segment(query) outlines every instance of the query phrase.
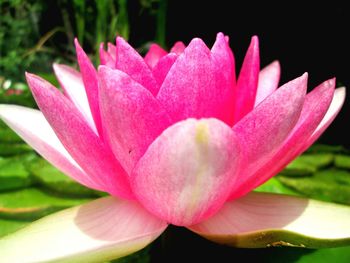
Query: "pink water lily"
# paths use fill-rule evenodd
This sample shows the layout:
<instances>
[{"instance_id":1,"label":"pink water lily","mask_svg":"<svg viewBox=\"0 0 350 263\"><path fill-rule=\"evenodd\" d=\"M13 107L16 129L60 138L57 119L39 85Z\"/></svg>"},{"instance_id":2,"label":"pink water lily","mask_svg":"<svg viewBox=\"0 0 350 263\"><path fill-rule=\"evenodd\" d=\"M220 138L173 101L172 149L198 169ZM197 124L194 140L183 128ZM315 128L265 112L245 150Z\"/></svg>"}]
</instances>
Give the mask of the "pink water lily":
<instances>
[{"instance_id":1,"label":"pink water lily","mask_svg":"<svg viewBox=\"0 0 350 263\"><path fill-rule=\"evenodd\" d=\"M350 230L346 223L350 216L348 207L289 197L250 192L276 174L311 145L331 123L341 108L345 97L345 88L335 88L335 79L326 80L307 94L307 73L279 87L280 64L276 61L260 70L258 37L253 37L237 79L235 73L235 61L227 37L220 32L210 50L201 39L195 38L186 46L181 42L176 43L169 53L156 44L152 45L144 58L119 36L115 45L109 43L106 51L101 44L100 53L101 64L97 71L77 41L75 43L80 72L66 65L54 64L54 71L64 92L63 93L38 76L27 73L27 80L40 111L13 105L1 105L0 117L42 156L66 174L87 187L107 192L112 196L47 217L14 235L0 241L0 247L9 260L16 257L13 247L23 246L21 253L38 261L52 259L84 259L93 255L102 260L123 256L144 247L162 233L168 224L184 226L205 237L222 243L246 247L262 247L274 241L268 231L292 232L297 236L317 241L309 243L311 247L325 239L332 245L349 239ZM254 244L254 233L265 232L266 240L262 235ZM285 242L293 242L293 236L282 235ZM319 223L315 224L313 212L317 214ZM338 219L336 229L333 221Z\"/></svg>"}]
</instances>

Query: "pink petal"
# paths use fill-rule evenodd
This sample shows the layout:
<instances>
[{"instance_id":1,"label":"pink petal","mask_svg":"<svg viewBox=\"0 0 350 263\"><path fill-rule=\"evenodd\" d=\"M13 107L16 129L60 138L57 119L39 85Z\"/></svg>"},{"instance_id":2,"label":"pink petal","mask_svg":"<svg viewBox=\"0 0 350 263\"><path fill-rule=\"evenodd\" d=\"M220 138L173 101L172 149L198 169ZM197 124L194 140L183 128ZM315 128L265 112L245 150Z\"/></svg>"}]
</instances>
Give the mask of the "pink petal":
<instances>
[{"instance_id":1,"label":"pink petal","mask_svg":"<svg viewBox=\"0 0 350 263\"><path fill-rule=\"evenodd\" d=\"M109 42L107 44L107 51L114 61L116 60L117 50L115 45Z\"/></svg>"},{"instance_id":2,"label":"pink petal","mask_svg":"<svg viewBox=\"0 0 350 263\"><path fill-rule=\"evenodd\" d=\"M147 209L160 218L172 224L179 225L190 225L201 221L218 211L225 201L229 193L229 189L233 184L236 178L236 170L240 157L240 149L236 137L229 126L216 119L187 119L170 127L161 134L149 147L134 169L132 176L132 185L134 192L138 199Z\"/></svg>"},{"instance_id":3,"label":"pink petal","mask_svg":"<svg viewBox=\"0 0 350 263\"><path fill-rule=\"evenodd\" d=\"M69 153L82 168L95 182L103 186L104 190L112 194L126 198L133 198L133 193L132 195L126 173L116 160L111 152L87 124L80 113L67 98L48 82L32 74L26 74L28 84L39 107L55 132L57 136Z\"/></svg>"},{"instance_id":4,"label":"pink petal","mask_svg":"<svg viewBox=\"0 0 350 263\"><path fill-rule=\"evenodd\" d=\"M153 75L157 82L160 87L162 85L164 80L170 69L171 68L178 57L179 56L174 53L169 53L169 54L163 57L159 60L157 64L152 70Z\"/></svg>"},{"instance_id":5,"label":"pink petal","mask_svg":"<svg viewBox=\"0 0 350 263\"><path fill-rule=\"evenodd\" d=\"M179 55L184 52L184 51L186 47L184 43L180 41L178 41L178 43L177 41L171 49L170 52Z\"/></svg>"},{"instance_id":6,"label":"pink petal","mask_svg":"<svg viewBox=\"0 0 350 263\"><path fill-rule=\"evenodd\" d=\"M319 137L329 126L333 121L338 114L344 103L346 94L346 90L345 87L341 87L336 89L330 106L324 117L313 133L309 138L304 144L303 147L303 151L305 150L313 144Z\"/></svg>"},{"instance_id":7,"label":"pink petal","mask_svg":"<svg viewBox=\"0 0 350 263\"><path fill-rule=\"evenodd\" d=\"M202 40L198 39L194 39L176 61L169 71L159 91L157 97L174 121L179 121L188 118L201 118L214 117L222 120L227 123L231 122L227 117L228 104L231 99L230 92L232 88L231 83L227 83L226 74L220 70L217 59L218 54L212 54Z\"/></svg>"},{"instance_id":8,"label":"pink petal","mask_svg":"<svg viewBox=\"0 0 350 263\"><path fill-rule=\"evenodd\" d=\"M100 61L101 65L105 65L112 68L115 68L115 64L116 62L115 57L114 55L114 59L110 53L104 50L104 43L102 43L101 42L99 51L100 57Z\"/></svg>"},{"instance_id":9,"label":"pink petal","mask_svg":"<svg viewBox=\"0 0 350 263\"><path fill-rule=\"evenodd\" d=\"M88 57L84 51L81 47L77 39L75 39L75 44L77 57L79 66L88 99L91 111L95 124L100 136L104 135L103 134L101 123L100 111L98 101L99 94L98 93L98 88L97 73L93 65Z\"/></svg>"},{"instance_id":10,"label":"pink petal","mask_svg":"<svg viewBox=\"0 0 350 263\"><path fill-rule=\"evenodd\" d=\"M155 66L162 57L168 54L163 48L156 44L151 44L150 47L149 51L146 54L144 59L147 64L150 68L154 68Z\"/></svg>"},{"instance_id":11,"label":"pink petal","mask_svg":"<svg viewBox=\"0 0 350 263\"><path fill-rule=\"evenodd\" d=\"M236 123L252 110L254 106L257 88L258 84L260 63L259 50L259 44L258 39L255 35L251 41L250 45L247 52L238 78L237 85L235 88L234 94L236 102L235 105L235 113L234 118Z\"/></svg>"},{"instance_id":12,"label":"pink petal","mask_svg":"<svg viewBox=\"0 0 350 263\"><path fill-rule=\"evenodd\" d=\"M224 108L225 115L222 117L231 127L233 123L234 108L234 104L235 100L234 99L233 88L236 82L235 77L235 63L233 54L225 37L222 33L218 33L216 40L211 50L212 54L212 58L213 58L216 64L218 71L222 72L221 76L218 80L222 82L218 84L224 93L220 95L227 99L223 102L225 110Z\"/></svg>"},{"instance_id":13,"label":"pink petal","mask_svg":"<svg viewBox=\"0 0 350 263\"><path fill-rule=\"evenodd\" d=\"M15 105L0 105L0 117L12 129L25 141L41 155L64 173L71 177L75 180L84 185L91 188L102 190L101 186L90 178L73 159L61 143L41 112L37 110Z\"/></svg>"},{"instance_id":14,"label":"pink petal","mask_svg":"<svg viewBox=\"0 0 350 263\"><path fill-rule=\"evenodd\" d=\"M113 70L107 67L101 66L99 69L100 91L100 101L102 116L106 130L113 152L124 168L128 173L132 170L136 163L156 137L171 124L171 119L159 103L149 91L136 82L129 76L123 72L118 70Z\"/></svg>"},{"instance_id":15,"label":"pink petal","mask_svg":"<svg viewBox=\"0 0 350 263\"><path fill-rule=\"evenodd\" d=\"M307 147L303 147L324 117L332 99L335 85L335 81L333 78L332 80L326 81L320 85L307 95L305 101L299 120L285 141L279 147L275 155L261 165L256 167L253 171L245 173L241 180L237 181L238 184L235 187L235 193L232 197L238 197L243 195L250 191L281 171L286 165L305 150L311 143L307 145Z\"/></svg>"},{"instance_id":16,"label":"pink petal","mask_svg":"<svg viewBox=\"0 0 350 263\"><path fill-rule=\"evenodd\" d=\"M245 153L245 157L241 164L241 171L232 194L233 196L236 191L247 191L252 189L250 185L241 186L242 182L249 180L251 175L261 166L271 159L294 127L299 118L301 110L303 106L307 85L307 74L306 74L284 85L267 98L233 127L233 129L244 146ZM252 183L255 183L252 178Z\"/></svg>"},{"instance_id":17,"label":"pink petal","mask_svg":"<svg viewBox=\"0 0 350 263\"><path fill-rule=\"evenodd\" d=\"M117 36L117 51L116 68L126 73L139 83L150 91L154 96L158 93L159 88L158 84L154 78L151 70L142 57L138 53L138 52L131 47L123 38Z\"/></svg>"},{"instance_id":18,"label":"pink petal","mask_svg":"<svg viewBox=\"0 0 350 263\"><path fill-rule=\"evenodd\" d=\"M253 192L241 198L225 204L219 212L207 220L199 224L189 227L194 232L208 239L219 243L236 247L253 248L262 248L280 246L318 248L346 245L349 243L350 230L349 226L350 214L350 210L348 206L323 202L297 197L268 193L259 193ZM277 262L287 262L282 260L277 260ZM318 262L316 260L308 262Z\"/></svg>"},{"instance_id":19,"label":"pink petal","mask_svg":"<svg viewBox=\"0 0 350 263\"><path fill-rule=\"evenodd\" d=\"M167 226L165 222L155 217L135 202L123 200L119 200L113 197L105 197L77 207L70 208L48 216L41 219L13 234L11 234L0 240L1 258L1 262L107 262L133 253L143 248L152 242L164 231ZM17 251L20 246L21 252Z\"/></svg>"},{"instance_id":20,"label":"pink petal","mask_svg":"<svg viewBox=\"0 0 350 263\"><path fill-rule=\"evenodd\" d=\"M280 71L281 71L279 62L278 61L274 61L260 71L259 76L258 84L255 101L255 106L256 106L277 89L280 77Z\"/></svg>"},{"instance_id":21,"label":"pink petal","mask_svg":"<svg viewBox=\"0 0 350 263\"><path fill-rule=\"evenodd\" d=\"M61 86L64 91L64 94L68 96L68 97L74 104L82 114L93 130L97 133L94 121L91 112L86 93L84 85L82 79L81 74L73 68L66 65L60 64L53 64L54 71L57 78Z\"/></svg>"}]
</instances>

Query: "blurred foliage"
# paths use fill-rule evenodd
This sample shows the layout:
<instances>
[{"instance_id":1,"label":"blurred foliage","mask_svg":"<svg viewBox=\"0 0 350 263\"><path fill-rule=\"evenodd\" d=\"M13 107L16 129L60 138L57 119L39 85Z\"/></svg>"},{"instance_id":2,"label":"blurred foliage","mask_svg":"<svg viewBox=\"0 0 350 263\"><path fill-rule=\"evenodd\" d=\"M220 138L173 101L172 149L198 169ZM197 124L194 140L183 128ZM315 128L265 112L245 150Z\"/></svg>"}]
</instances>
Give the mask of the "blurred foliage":
<instances>
[{"instance_id":1,"label":"blurred foliage","mask_svg":"<svg viewBox=\"0 0 350 263\"><path fill-rule=\"evenodd\" d=\"M152 40L156 39L160 44L165 43L165 26L166 0L141 0L137 1L117 0L97 0L93 1L77 0L53 0L49 1L41 0L0 0L0 89L7 79L12 82L24 82L24 71L47 74L52 71L51 66L54 61L71 64L76 63L73 41L76 36L80 43L88 53L97 53L101 42L114 42L117 35L128 39L130 31L129 14L129 9L136 5L140 8L142 13L152 17L157 20L156 27L156 34Z\"/></svg>"}]
</instances>

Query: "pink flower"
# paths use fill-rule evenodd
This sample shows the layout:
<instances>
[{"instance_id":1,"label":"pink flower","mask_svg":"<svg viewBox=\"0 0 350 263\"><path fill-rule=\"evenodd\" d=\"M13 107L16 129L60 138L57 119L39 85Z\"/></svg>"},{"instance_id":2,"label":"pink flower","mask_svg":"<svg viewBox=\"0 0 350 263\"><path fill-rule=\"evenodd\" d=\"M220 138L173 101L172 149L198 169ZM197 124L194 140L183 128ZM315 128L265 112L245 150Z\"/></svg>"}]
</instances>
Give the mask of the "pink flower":
<instances>
[{"instance_id":1,"label":"pink flower","mask_svg":"<svg viewBox=\"0 0 350 263\"><path fill-rule=\"evenodd\" d=\"M62 93L48 82L33 74L27 74L27 80L40 111L12 105L1 105L0 117L45 158L65 173L85 186L107 192L118 198L118 205L123 204L124 210L106 210L110 218L117 214L131 220L143 220L148 227L148 243L159 235L168 224L185 226L207 237L213 234L212 229L229 236L229 232L220 232L224 227L220 218L236 209L230 210L231 204L242 202L256 202L255 194L240 198L276 174L311 145L331 123L341 108L345 97L345 88L335 89L335 78L325 81L307 94L307 73L279 87L280 66L277 60L260 71L258 37L252 38L237 80L235 74L235 60L228 43L228 38L219 33L213 46L210 50L201 39L194 38L187 47L179 41L169 53L154 44L143 59L126 41L118 36L116 46L109 44L106 52L101 44L100 52L101 64L97 71L76 40L75 42L80 73L69 66L54 64L54 70L64 92ZM137 234L143 233L144 229L138 228ZM140 219L129 219L133 214Z\"/></svg>"}]
</instances>

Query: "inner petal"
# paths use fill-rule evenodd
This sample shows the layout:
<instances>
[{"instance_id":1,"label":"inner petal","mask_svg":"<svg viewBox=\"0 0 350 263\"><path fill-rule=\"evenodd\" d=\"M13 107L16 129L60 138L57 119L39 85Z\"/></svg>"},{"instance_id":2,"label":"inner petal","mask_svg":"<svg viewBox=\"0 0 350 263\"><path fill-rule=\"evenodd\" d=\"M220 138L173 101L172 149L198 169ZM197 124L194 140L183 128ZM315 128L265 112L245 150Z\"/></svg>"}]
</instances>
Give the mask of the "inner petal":
<instances>
[{"instance_id":1,"label":"inner petal","mask_svg":"<svg viewBox=\"0 0 350 263\"><path fill-rule=\"evenodd\" d=\"M219 210L228 196L230 187L235 181L237 168L240 155L240 149L234 132L224 123L216 119L188 119L170 127L161 134L150 146L135 168L132 175L132 187L139 201L152 213L170 223L177 225L191 225L199 222L212 215Z\"/></svg>"}]
</instances>

